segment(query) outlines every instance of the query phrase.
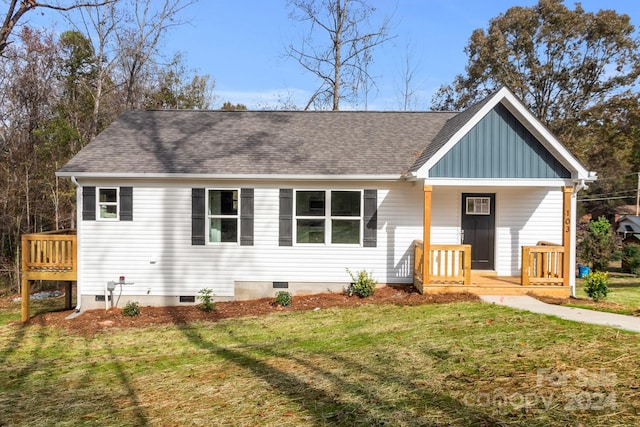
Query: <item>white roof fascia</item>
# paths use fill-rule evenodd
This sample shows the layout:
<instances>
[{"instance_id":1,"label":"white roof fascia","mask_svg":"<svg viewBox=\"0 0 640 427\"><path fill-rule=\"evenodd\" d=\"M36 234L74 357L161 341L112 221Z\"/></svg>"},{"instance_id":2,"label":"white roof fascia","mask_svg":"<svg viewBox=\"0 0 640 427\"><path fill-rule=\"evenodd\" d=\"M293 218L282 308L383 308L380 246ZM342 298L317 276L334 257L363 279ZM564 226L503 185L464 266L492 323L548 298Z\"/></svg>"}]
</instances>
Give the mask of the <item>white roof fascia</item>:
<instances>
[{"instance_id":1,"label":"white roof fascia","mask_svg":"<svg viewBox=\"0 0 640 427\"><path fill-rule=\"evenodd\" d=\"M528 179L524 178L518 179L509 178L495 179L460 178L427 178L423 181L425 185L440 186L453 186L476 187L552 187L573 186L574 181L570 179L566 180L562 179Z\"/></svg>"},{"instance_id":2,"label":"white roof fascia","mask_svg":"<svg viewBox=\"0 0 640 427\"><path fill-rule=\"evenodd\" d=\"M398 181L402 180L402 175L398 174L392 175L298 175L276 174L200 174L178 173L102 173L80 172L56 172L56 176L61 177L89 178L102 179L196 179L219 180L237 180L276 181L286 180L309 181Z\"/></svg>"},{"instance_id":3,"label":"white roof fascia","mask_svg":"<svg viewBox=\"0 0 640 427\"><path fill-rule=\"evenodd\" d=\"M571 171L573 180L595 180L595 175L586 170L580 163L551 133L528 109L522 102L504 86L464 125L416 172L418 178L428 178L428 171L439 161L484 117L501 101L517 119L548 149L552 152L561 163Z\"/></svg>"}]
</instances>

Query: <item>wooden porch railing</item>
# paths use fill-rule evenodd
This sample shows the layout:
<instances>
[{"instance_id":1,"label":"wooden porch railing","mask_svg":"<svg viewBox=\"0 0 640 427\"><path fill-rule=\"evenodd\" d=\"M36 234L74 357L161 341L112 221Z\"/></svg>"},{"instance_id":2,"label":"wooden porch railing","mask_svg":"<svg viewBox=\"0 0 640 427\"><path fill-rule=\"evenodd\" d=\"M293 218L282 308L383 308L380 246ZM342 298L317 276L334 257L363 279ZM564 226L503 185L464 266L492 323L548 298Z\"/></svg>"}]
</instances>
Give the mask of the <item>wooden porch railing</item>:
<instances>
[{"instance_id":1,"label":"wooden porch railing","mask_svg":"<svg viewBox=\"0 0 640 427\"><path fill-rule=\"evenodd\" d=\"M430 283L447 284L455 284L471 285L471 245L430 245L428 278L425 282L424 275L424 267L423 262L424 246L422 241L416 240L414 243L414 285L421 293L424 286Z\"/></svg>"},{"instance_id":2,"label":"wooden porch railing","mask_svg":"<svg viewBox=\"0 0 640 427\"><path fill-rule=\"evenodd\" d=\"M563 246L547 245L539 245L535 246L522 246L522 253L521 283L523 286L532 285L563 285L568 286L568 281L563 274L563 263L569 261L565 259L565 250Z\"/></svg>"},{"instance_id":3,"label":"wooden porch railing","mask_svg":"<svg viewBox=\"0 0 640 427\"><path fill-rule=\"evenodd\" d=\"M430 262L431 269L430 276L430 281L440 283L457 283L466 285L470 285L471 281L471 245L431 245Z\"/></svg>"},{"instance_id":4,"label":"wooden porch railing","mask_svg":"<svg viewBox=\"0 0 640 427\"><path fill-rule=\"evenodd\" d=\"M77 237L74 230L61 230L52 232L23 235L21 240L22 260L22 278L21 282L22 292L22 322L28 320L29 316L30 282L34 280L64 281L68 282L65 305L71 309L71 289L70 282L77 280Z\"/></svg>"}]
</instances>

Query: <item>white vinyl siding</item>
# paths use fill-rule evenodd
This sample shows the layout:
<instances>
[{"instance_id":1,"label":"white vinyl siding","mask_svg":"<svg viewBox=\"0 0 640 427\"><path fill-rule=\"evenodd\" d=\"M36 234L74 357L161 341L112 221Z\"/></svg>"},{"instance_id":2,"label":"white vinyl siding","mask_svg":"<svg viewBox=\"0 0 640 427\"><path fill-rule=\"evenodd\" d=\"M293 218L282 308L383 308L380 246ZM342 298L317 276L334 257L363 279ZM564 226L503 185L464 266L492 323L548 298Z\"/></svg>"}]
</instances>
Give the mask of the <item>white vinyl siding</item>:
<instances>
[{"instance_id":1,"label":"white vinyl siding","mask_svg":"<svg viewBox=\"0 0 640 427\"><path fill-rule=\"evenodd\" d=\"M560 245L562 244L562 192L560 188L509 188L496 194L497 213L496 220L496 245L497 249L496 268L499 275L520 275L520 269L522 246L532 246L541 241L551 242Z\"/></svg>"},{"instance_id":2,"label":"white vinyl siding","mask_svg":"<svg viewBox=\"0 0 640 427\"><path fill-rule=\"evenodd\" d=\"M411 283L413 266L413 240L423 238L423 189L421 185L409 182L361 182L360 188L377 189L377 247L365 247L358 245L307 245L279 246L279 195L282 188L317 190L318 182L306 187L298 182L261 183L257 182L224 183L235 188L254 188L254 229L252 246L230 245L191 245L191 208L192 188L217 188L216 183L196 181L184 183L138 182L133 188L133 221L83 221L79 230L81 274L81 292L86 295L103 295L105 283L122 275L135 284L123 286L122 302L126 302L129 295L196 295L202 288L211 288L217 297L234 297L234 281L272 281L345 283L351 281L345 269L371 271L379 283ZM562 195L560 188L514 187L510 188L474 188L474 192L496 193L496 270L499 275L520 275L521 245L535 245L539 240L561 243ZM468 187L434 187L432 201L432 243L460 244L461 193L468 191ZM353 183L331 183L329 190L352 190ZM86 184L100 186L101 182L90 182ZM129 181L119 185L132 185Z\"/></svg>"},{"instance_id":3,"label":"white vinyl siding","mask_svg":"<svg viewBox=\"0 0 640 427\"><path fill-rule=\"evenodd\" d=\"M521 246L535 245L540 241L562 244L562 193L560 188L523 187L503 188L474 188L473 193L495 193L496 230L495 269L498 275L511 276L520 276ZM432 244L461 244L461 218L462 206L461 193L470 191L468 187L434 187L432 198Z\"/></svg>"},{"instance_id":4,"label":"white vinyl siding","mask_svg":"<svg viewBox=\"0 0 640 427\"><path fill-rule=\"evenodd\" d=\"M377 188L378 212L377 247L364 247L357 245L299 245L291 247L279 247L279 189L284 188L305 189L298 183L286 182L267 185L255 183L239 183L236 187L254 187L254 246L226 245L193 246L191 240L191 205L192 187L216 188L215 183L194 182L190 185L139 183L134 186L133 208L134 220L130 222L84 222L81 234L82 293L88 295L102 295L107 282L122 275L135 284L122 287L123 298L128 295L196 295L202 288L211 288L217 297L234 296L234 281L346 282L350 280L345 268L355 271L363 269L369 270L380 283L412 283L413 240L422 237L422 188L404 183L364 183L361 188ZM331 189L351 190L353 185L334 184Z\"/></svg>"}]
</instances>

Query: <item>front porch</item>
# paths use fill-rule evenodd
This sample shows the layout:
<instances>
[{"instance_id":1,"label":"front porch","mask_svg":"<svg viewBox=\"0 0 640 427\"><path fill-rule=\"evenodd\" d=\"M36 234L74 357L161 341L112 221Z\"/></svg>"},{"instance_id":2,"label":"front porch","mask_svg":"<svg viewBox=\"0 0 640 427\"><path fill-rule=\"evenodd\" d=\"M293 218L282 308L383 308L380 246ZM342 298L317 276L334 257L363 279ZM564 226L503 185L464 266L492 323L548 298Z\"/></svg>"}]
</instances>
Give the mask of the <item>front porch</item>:
<instances>
[{"instance_id":1,"label":"front porch","mask_svg":"<svg viewBox=\"0 0 640 427\"><path fill-rule=\"evenodd\" d=\"M433 186L424 185L423 239L414 241L414 286L422 293L469 292L480 295L524 295L532 293L539 295L565 297L570 296L571 273L571 225L572 211L571 200L573 188L569 186L562 187L562 215L556 219L562 224L562 242L558 244L540 241L535 245L524 245L513 249L519 252L520 276L497 275L495 271L472 270L472 252L474 248L469 244L435 244L431 242L432 200Z\"/></svg>"},{"instance_id":2,"label":"front porch","mask_svg":"<svg viewBox=\"0 0 640 427\"><path fill-rule=\"evenodd\" d=\"M471 270L471 253L472 249L470 245L430 245L428 256L424 256L424 246L422 240L415 240L414 245L414 286L422 293L468 292L478 295L523 295L532 294L544 296L566 297L570 295L569 279L565 272L565 261L569 261L565 254L565 247L552 245L541 242L537 246L522 246L522 267L520 276L499 276L492 271Z\"/></svg>"}]
</instances>

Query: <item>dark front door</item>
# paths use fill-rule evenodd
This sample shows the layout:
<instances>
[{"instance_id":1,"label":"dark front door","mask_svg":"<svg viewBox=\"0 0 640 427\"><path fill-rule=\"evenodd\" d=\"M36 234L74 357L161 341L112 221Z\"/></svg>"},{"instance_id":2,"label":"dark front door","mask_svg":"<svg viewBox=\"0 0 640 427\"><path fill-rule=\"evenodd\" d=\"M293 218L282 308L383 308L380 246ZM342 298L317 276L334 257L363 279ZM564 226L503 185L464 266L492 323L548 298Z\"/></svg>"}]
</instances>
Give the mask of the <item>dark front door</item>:
<instances>
[{"instance_id":1,"label":"dark front door","mask_svg":"<svg viewBox=\"0 0 640 427\"><path fill-rule=\"evenodd\" d=\"M463 244L470 244L472 255L472 269L483 270L494 270L495 236L495 194L462 193L462 219L461 223L463 238Z\"/></svg>"}]
</instances>

